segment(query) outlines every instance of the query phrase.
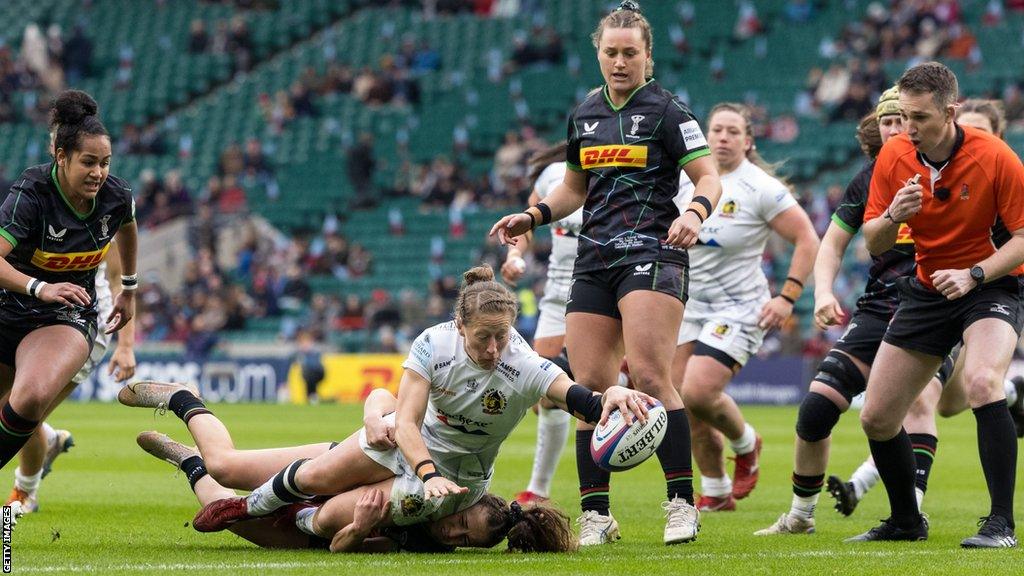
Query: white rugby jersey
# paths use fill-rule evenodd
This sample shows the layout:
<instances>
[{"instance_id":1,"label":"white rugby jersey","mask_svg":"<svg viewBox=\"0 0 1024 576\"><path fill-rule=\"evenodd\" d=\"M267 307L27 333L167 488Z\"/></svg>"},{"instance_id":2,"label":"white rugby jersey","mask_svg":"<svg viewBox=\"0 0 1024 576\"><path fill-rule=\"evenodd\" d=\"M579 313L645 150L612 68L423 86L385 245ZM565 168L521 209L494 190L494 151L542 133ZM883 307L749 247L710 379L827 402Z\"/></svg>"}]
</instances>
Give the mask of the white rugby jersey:
<instances>
[{"instance_id":1,"label":"white rugby jersey","mask_svg":"<svg viewBox=\"0 0 1024 576\"><path fill-rule=\"evenodd\" d=\"M689 295L692 299L708 303L744 302L755 299L768 290L768 283L761 266L762 256L771 231L769 222L783 211L799 204L785 185L745 158L737 169L721 177L722 194L716 210L702 225L697 244L689 249L690 271ZM695 187L682 171L680 179L680 192L675 199L682 213L690 203Z\"/></svg>"},{"instance_id":2,"label":"white rugby jersey","mask_svg":"<svg viewBox=\"0 0 1024 576\"><path fill-rule=\"evenodd\" d=\"M430 382L430 393L421 431L424 441L439 472L459 485L472 488L489 482L500 446L528 411L547 391L551 383L564 372L550 361L538 355L513 328L496 369L485 370L476 365L465 352L463 339L459 334L454 320L428 328L415 341L403 367L415 371Z\"/></svg>"},{"instance_id":3,"label":"white rugby jersey","mask_svg":"<svg viewBox=\"0 0 1024 576\"><path fill-rule=\"evenodd\" d=\"M582 227L583 219L583 207L568 216L558 221L551 223L549 227L552 237L552 247L548 264L548 280L563 285L567 285L571 282L578 246L578 236ZM538 177L535 186L535 190L540 200L544 199L563 181L566 170L565 162L556 162L546 167Z\"/></svg>"}]
</instances>

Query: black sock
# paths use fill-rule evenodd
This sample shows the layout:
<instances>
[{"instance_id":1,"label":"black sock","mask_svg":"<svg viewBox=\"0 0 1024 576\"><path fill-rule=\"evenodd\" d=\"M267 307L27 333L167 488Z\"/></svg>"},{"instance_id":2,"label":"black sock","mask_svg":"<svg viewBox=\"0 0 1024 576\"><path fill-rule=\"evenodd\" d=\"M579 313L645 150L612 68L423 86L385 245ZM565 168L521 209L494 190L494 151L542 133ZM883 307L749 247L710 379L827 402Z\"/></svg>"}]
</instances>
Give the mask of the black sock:
<instances>
[{"instance_id":1,"label":"black sock","mask_svg":"<svg viewBox=\"0 0 1024 576\"><path fill-rule=\"evenodd\" d=\"M190 487L194 490L197 482L208 473L203 460L200 456L192 456L182 461L180 468L185 474L190 484Z\"/></svg>"},{"instance_id":2,"label":"black sock","mask_svg":"<svg viewBox=\"0 0 1024 576\"><path fill-rule=\"evenodd\" d=\"M909 434L916 463L915 486L923 492L927 492L927 485L930 472L933 463L938 441L935 436L928 434L916 434Z\"/></svg>"},{"instance_id":3,"label":"black sock","mask_svg":"<svg viewBox=\"0 0 1024 576\"><path fill-rule=\"evenodd\" d=\"M576 458L580 489L581 507L583 511L593 510L600 514L605 516L609 515L609 490L610 472L599 467L594 461L590 451L591 440L593 435L593 430L576 430Z\"/></svg>"},{"instance_id":4,"label":"black sock","mask_svg":"<svg viewBox=\"0 0 1024 576\"><path fill-rule=\"evenodd\" d=\"M804 498L810 497L820 493L823 487L825 476L824 474L812 476L799 475L795 471L792 476L792 481L793 493L797 496Z\"/></svg>"},{"instance_id":5,"label":"black sock","mask_svg":"<svg viewBox=\"0 0 1024 576\"><path fill-rule=\"evenodd\" d=\"M991 508L990 515L998 515L1006 518L1011 528L1014 528L1013 513L1013 501L1018 448L1014 424L1005 399L974 409L977 425L977 438L980 458L991 500Z\"/></svg>"},{"instance_id":6,"label":"black sock","mask_svg":"<svg viewBox=\"0 0 1024 576\"><path fill-rule=\"evenodd\" d=\"M17 413L7 401L0 410L0 468L6 465L21 449L31 436L39 422L25 418Z\"/></svg>"},{"instance_id":7,"label":"black sock","mask_svg":"<svg viewBox=\"0 0 1024 576\"><path fill-rule=\"evenodd\" d=\"M305 463L309 461L309 457L295 461L273 477L272 486L274 495L281 500L288 503L293 503L305 501L313 498L313 495L307 494L297 487L295 478L298 468Z\"/></svg>"},{"instance_id":8,"label":"black sock","mask_svg":"<svg viewBox=\"0 0 1024 576\"><path fill-rule=\"evenodd\" d=\"M188 421L194 416L201 414L213 414L205 406L205 404L190 391L186 390L180 390L171 396L168 403L168 408L176 415L187 425Z\"/></svg>"},{"instance_id":9,"label":"black sock","mask_svg":"<svg viewBox=\"0 0 1024 576\"><path fill-rule=\"evenodd\" d=\"M665 475L668 501L678 497L693 505L693 475L691 457L691 444L690 429L685 409L668 410L665 437L656 452Z\"/></svg>"},{"instance_id":10,"label":"black sock","mask_svg":"<svg viewBox=\"0 0 1024 576\"><path fill-rule=\"evenodd\" d=\"M880 476L885 486L888 495L893 521L902 528L913 528L921 521L914 488L915 467L914 456L909 436L902 427L900 432L890 440L883 441L869 440L870 449Z\"/></svg>"}]
</instances>

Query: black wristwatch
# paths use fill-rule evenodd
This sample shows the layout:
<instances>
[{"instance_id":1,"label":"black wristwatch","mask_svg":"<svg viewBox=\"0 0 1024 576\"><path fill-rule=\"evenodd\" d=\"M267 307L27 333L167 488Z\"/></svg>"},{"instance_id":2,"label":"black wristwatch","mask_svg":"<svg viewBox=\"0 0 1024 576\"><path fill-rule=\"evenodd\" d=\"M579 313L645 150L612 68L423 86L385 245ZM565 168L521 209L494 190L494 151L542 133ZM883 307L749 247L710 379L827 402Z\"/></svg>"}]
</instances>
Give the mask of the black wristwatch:
<instances>
[{"instance_id":1,"label":"black wristwatch","mask_svg":"<svg viewBox=\"0 0 1024 576\"><path fill-rule=\"evenodd\" d=\"M985 270L978 265L974 265L970 270L970 275L973 280L979 285L983 284L985 280Z\"/></svg>"}]
</instances>

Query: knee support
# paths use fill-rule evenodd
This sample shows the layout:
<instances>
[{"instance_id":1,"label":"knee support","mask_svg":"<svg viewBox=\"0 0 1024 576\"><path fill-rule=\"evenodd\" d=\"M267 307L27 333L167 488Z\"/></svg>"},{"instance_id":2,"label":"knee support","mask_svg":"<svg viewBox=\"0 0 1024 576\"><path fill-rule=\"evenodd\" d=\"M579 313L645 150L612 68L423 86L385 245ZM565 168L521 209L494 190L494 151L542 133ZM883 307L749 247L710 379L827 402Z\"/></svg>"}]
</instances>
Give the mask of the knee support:
<instances>
[{"instance_id":1,"label":"knee support","mask_svg":"<svg viewBox=\"0 0 1024 576\"><path fill-rule=\"evenodd\" d=\"M813 379L826 385L838 391L849 402L857 395L864 391L866 387L865 377L855 363L845 354L832 350L826 356L818 366L818 371Z\"/></svg>"},{"instance_id":2,"label":"knee support","mask_svg":"<svg viewBox=\"0 0 1024 576\"><path fill-rule=\"evenodd\" d=\"M558 356L547 359L549 360L565 372L565 373L571 380L575 380L568 361L566 350L563 348L561 352Z\"/></svg>"},{"instance_id":3,"label":"knee support","mask_svg":"<svg viewBox=\"0 0 1024 576\"><path fill-rule=\"evenodd\" d=\"M800 405L796 427L797 436L808 442L818 442L829 437L842 412L833 402L823 395L811 391L805 397Z\"/></svg>"}]
</instances>

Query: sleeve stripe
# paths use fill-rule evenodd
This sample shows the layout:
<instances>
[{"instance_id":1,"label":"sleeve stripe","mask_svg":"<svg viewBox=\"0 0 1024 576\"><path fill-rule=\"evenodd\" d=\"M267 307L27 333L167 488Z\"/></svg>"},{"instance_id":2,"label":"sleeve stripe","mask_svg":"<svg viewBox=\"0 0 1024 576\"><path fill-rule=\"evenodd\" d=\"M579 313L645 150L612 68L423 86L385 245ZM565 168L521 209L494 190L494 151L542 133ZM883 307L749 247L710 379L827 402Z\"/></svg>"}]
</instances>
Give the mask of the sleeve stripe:
<instances>
[{"instance_id":1,"label":"sleeve stripe","mask_svg":"<svg viewBox=\"0 0 1024 576\"><path fill-rule=\"evenodd\" d=\"M15 238L3 228L0 228L0 236L10 242L13 247L17 247L18 243L17 239Z\"/></svg>"},{"instance_id":2,"label":"sleeve stripe","mask_svg":"<svg viewBox=\"0 0 1024 576\"><path fill-rule=\"evenodd\" d=\"M566 167L576 172L583 172L583 171L582 167L571 162L567 161L566 162Z\"/></svg>"},{"instance_id":3,"label":"sleeve stripe","mask_svg":"<svg viewBox=\"0 0 1024 576\"><path fill-rule=\"evenodd\" d=\"M679 160L677 164L680 166L683 166L687 164L691 161L711 154L711 150L708 148L704 148L699 150L689 153Z\"/></svg>"},{"instance_id":4,"label":"sleeve stripe","mask_svg":"<svg viewBox=\"0 0 1024 576\"><path fill-rule=\"evenodd\" d=\"M851 226L841 219L838 214L833 214L831 217L831 221L837 225L838 227L851 234L857 234L858 229Z\"/></svg>"}]
</instances>

